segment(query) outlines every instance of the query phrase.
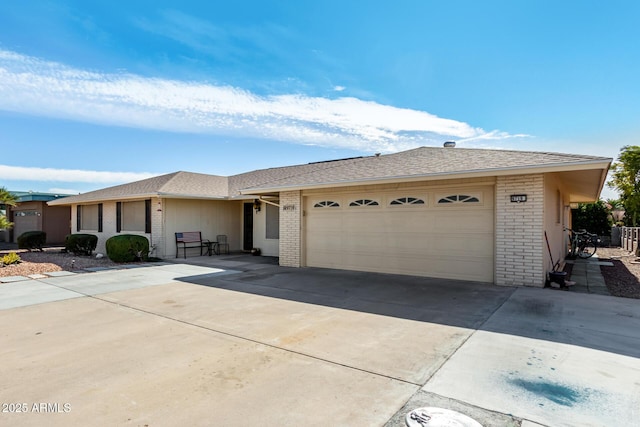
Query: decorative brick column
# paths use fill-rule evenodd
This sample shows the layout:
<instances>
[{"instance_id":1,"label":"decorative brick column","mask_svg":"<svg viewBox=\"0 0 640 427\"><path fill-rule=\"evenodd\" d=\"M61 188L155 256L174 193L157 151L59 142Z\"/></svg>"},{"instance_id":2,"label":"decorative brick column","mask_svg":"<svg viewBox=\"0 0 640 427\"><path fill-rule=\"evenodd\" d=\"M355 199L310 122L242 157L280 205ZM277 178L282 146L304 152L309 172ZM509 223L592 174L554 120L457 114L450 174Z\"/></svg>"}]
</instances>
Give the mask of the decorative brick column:
<instances>
[{"instance_id":1,"label":"decorative brick column","mask_svg":"<svg viewBox=\"0 0 640 427\"><path fill-rule=\"evenodd\" d=\"M543 287L545 282L544 263L544 178L541 174L498 177L496 185L496 216L495 281L496 285L511 286L528 286ZM527 202L511 202L511 195L527 195Z\"/></svg>"},{"instance_id":2,"label":"decorative brick column","mask_svg":"<svg viewBox=\"0 0 640 427\"><path fill-rule=\"evenodd\" d=\"M302 213L302 199L300 191L288 191L280 193L280 210L279 223L280 227L279 246L279 262L281 266L296 267L301 267L301 235Z\"/></svg>"},{"instance_id":3,"label":"decorative brick column","mask_svg":"<svg viewBox=\"0 0 640 427\"><path fill-rule=\"evenodd\" d=\"M164 199L153 197L151 200L151 228L150 243L156 247L156 251L151 255L156 257L163 258L166 256L164 229L164 215L165 206Z\"/></svg>"}]
</instances>

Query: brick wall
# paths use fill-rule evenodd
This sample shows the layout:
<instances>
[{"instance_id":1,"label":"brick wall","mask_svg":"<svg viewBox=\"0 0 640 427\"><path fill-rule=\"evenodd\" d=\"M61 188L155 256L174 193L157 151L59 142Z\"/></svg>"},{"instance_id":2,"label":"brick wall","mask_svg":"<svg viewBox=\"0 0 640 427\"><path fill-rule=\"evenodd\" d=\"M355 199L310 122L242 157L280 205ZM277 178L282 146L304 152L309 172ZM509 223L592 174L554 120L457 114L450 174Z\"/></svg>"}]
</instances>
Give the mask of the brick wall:
<instances>
[{"instance_id":1,"label":"brick wall","mask_svg":"<svg viewBox=\"0 0 640 427\"><path fill-rule=\"evenodd\" d=\"M164 212L164 200L160 198L151 198L151 226L150 245L156 248L155 252L152 252L151 256L159 257L162 258L166 256L166 251L164 235L164 222L163 218ZM149 250L152 250L151 246Z\"/></svg>"},{"instance_id":2,"label":"brick wall","mask_svg":"<svg viewBox=\"0 0 640 427\"><path fill-rule=\"evenodd\" d=\"M117 220L116 209L116 202L103 202L103 231L99 232L96 230L77 230L77 205L72 205L72 232L75 233L92 234L98 237L97 247L93 254L101 253L106 255L106 242L110 237L121 234L135 234L144 236L148 239L151 239L151 235L143 232L136 232L124 231L119 234L116 230L116 224ZM152 211L153 211L155 198L152 201Z\"/></svg>"},{"instance_id":3,"label":"brick wall","mask_svg":"<svg viewBox=\"0 0 640 427\"><path fill-rule=\"evenodd\" d=\"M496 285L515 286L533 286L540 287L544 286L545 276L543 265L544 247L544 179L542 174L498 177L496 184L496 228L495 281ZM510 196L516 194L527 194L527 201L522 203L514 203L510 201Z\"/></svg>"},{"instance_id":4,"label":"brick wall","mask_svg":"<svg viewBox=\"0 0 640 427\"><path fill-rule=\"evenodd\" d=\"M289 191L280 193L280 217L279 262L281 266L297 267L301 267L301 231L302 209L302 200L300 191Z\"/></svg>"}]
</instances>

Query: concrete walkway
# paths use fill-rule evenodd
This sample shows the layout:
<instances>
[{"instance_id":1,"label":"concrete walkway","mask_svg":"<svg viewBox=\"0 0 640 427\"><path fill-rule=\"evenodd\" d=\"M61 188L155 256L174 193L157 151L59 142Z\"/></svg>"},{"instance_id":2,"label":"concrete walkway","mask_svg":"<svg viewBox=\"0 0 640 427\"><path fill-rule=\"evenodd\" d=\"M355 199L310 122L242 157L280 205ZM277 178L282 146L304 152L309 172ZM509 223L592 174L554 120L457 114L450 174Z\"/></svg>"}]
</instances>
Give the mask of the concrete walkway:
<instances>
[{"instance_id":1,"label":"concrete walkway","mask_svg":"<svg viewBox=\"0 0 640 427\"><path fill-rule=\"evenodd\" d=\"M0 424L25 426L110 425L157 425L372 426L405 427L405 416L417 407L434 406L458 411L489 427L552 427L637 425L640 392L640 308L635 300L532 288L509 288L480 283L311 268L295 269L276 266L273 259L231 256L189 258L190 263L158 263L143 267L20 281L0 285L0 326L3 330L0 351L0 402L20 402L22 412L0 413Z\"/></svg>"},{"instance_id":2,"label":"concrete walkway","mask_svg":"<svg viewBox=\"0 0 640 427\"><path fill-rule=\"evenodd\" d=\"M590 258L585 259L579 258L572 260L567 260L567 263L574 264L569 281L576 283L568 289L573 292L596 294L603 295L610 295L601 272L600 266L613 266L612 262L603 262L599 260L596 253Z\"/></svg>"}]
</instances>

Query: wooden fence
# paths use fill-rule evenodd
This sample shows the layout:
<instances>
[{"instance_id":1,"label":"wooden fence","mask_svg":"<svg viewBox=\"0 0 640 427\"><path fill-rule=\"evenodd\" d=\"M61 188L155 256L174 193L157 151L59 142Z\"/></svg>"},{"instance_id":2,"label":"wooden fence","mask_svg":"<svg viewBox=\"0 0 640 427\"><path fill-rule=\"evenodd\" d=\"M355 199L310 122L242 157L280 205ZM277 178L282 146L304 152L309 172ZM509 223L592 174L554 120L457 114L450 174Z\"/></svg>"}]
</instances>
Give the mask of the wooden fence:
<instances>
[{"instance_id":1,"label":"wooden fence","mask_svg":"<svg viewBox=\"0 0 640 427\"><path fill-rule=\"evenodd\" d=\"M638 249L640 240L640 227L621 227L621 244L622 248L630 252L634 252Z\"/></svg>"}]
</instances>

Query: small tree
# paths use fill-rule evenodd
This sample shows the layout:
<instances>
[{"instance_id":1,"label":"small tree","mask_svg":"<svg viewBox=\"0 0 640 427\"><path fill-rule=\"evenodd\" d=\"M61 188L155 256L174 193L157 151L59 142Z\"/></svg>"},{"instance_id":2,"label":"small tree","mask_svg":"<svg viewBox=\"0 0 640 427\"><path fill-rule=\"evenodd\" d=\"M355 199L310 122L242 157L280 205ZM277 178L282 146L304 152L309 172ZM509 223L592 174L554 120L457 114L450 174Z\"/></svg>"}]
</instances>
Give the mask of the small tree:
<instances>
[{"instance_id":1,"label":"small tree","mask_svg":"<svg viewBox=\"0 0 640 427\"><path fill-rule=\"evenodd\" d=\"M591 233L595 233L601 236L609 235L611 231L611 225L609 221L609 207L602 201L597 201L599 202L584 204L579 204L577 209L572 209L572 229L577 230L584 229Z\"/></svg>"},{"instance_id":2,"label":"small tree","mask_svg":"<svg viewBox=\"0 0 640 427\"><path fill-rule=\"evenodd\" d=\"M11 193L3 187L0 187L0 207L4 211L7 206L16 206L17 202L17 199L15 195ZM6 213L0 211L0 230L4 229L8 229L12 227L13 223L9 222L7 218Z\"/></svg>"},{"instance_id":3,"label":"small tree","mask_svg":"<svg viewBox=\"0 0 640 427\"><path fill-rule=\"evenodd\" d=\"M640 221L640 146L624 146L621 149L617 162L612 165L612 179L607 185L611 188L618 190L625 210L625 224L629 226L637 226Z\"/></svg>"},{"instance_id":4,"label":"small tree","mask_svg":"<svg viewBox=\"0 0 640 427\"><path fill-rule=\"evenodd\" d=\"M624 209L624 205L621 200L617 199L607 199L605 204L609 211L609 220L611 225L619 226L624 224L623 220L625 212Z\"/></svg>"}]
</instances>

